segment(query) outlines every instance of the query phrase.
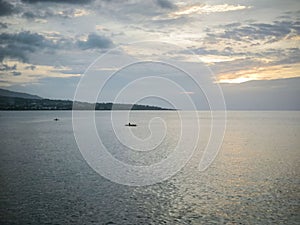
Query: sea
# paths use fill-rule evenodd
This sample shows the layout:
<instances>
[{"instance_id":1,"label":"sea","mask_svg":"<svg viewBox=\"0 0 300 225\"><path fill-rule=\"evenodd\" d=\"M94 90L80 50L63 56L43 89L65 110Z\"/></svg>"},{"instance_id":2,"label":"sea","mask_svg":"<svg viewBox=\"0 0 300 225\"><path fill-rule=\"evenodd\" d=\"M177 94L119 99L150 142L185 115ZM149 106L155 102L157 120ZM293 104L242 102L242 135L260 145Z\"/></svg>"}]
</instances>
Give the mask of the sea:
<instances>
[{"instance_id":1,"label":"sea","mask_svg":"<svg viewBox=\"0 0 300 225\"><path fill-rule=\"evenodd\" d=\"M151 168L150 165L159 165L160 161L168 159L182 140L186 139L179 151L184 153L193 149L186 161L178 155L173 158L171 171L166 178L149 169L149 173L136 179L134 174L130 175L130 171L123 171L108 162L95 157L94 161L87 157L82 146L92 147L100 150L99 143L93 143L88 133L80 141L74 128L74 118L85 130L85 114L73 116L72 111L0 111L0 224L138 224L196 224L300 224L300 111L228 111L225 119L226 127L222 135L214 139L212 135L212 122L211 113L206 111L192 112L181 111L182 117L175 111L134 111L128 112L118 111L112 116L112 111L96 111L93 118L98 137L109 156L126 165L133 165L137 168ZM199 170L199 164L204 156L209 141L213 143L219 143L215 158L211 158L208 167L204 170ZM135 123L136 127L123 126L128 122ZM105 173L101 173L103 164L109 169ZM182 126L187 126L185 136L181 131ZM198 123L196 131L194 121L196 113ZM93 167L93 162L98 163L99 167ZM131 140L130 136L138 137Z\"/></svg>"}]
</instances>

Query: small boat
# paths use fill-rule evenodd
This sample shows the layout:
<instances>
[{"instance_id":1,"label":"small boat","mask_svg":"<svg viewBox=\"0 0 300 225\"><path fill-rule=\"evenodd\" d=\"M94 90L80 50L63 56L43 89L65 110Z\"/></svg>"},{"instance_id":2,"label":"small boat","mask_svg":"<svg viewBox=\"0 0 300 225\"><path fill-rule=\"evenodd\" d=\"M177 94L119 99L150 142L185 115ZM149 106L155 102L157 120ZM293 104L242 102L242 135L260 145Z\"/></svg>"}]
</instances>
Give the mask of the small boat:
<instances>
[{"instance_id":1,"label":"small boat","mask_svg":"<svg viewBox=\"0 0 300 225\"><path fill-rule=\"evenodd\" d=\"M59 119L57 118L55 118L54 121L59 121Z\"/></svg>"},{"instance_id":2,"label":"small boat","mask_svg":"<svg viewBox=\"0 0 300 225\"><path fill-rule=\"evenodd\" d=\"M131 126L136 127L138 125L131 123L127 123L129 124L125 124L125 126Z\"/></svg>"}]
</instances>

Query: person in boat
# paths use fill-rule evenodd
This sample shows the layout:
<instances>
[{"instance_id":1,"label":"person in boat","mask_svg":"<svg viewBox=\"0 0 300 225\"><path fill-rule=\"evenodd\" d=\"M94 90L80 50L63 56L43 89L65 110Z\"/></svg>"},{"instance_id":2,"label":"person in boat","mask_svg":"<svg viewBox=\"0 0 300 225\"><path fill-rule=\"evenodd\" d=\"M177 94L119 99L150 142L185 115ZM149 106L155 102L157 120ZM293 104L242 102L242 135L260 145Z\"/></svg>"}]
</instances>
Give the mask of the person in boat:
<instances>
[{"instance_id":1,"label":"person in boat","mask_svg":"<svg viewBox=\"0 0 300 225\"><path fill-rule=\"evenodd\" d=\"M128 122L130 123L126 124L126 126L136 126L138 125Z\"/></svg>"}]
</instances>

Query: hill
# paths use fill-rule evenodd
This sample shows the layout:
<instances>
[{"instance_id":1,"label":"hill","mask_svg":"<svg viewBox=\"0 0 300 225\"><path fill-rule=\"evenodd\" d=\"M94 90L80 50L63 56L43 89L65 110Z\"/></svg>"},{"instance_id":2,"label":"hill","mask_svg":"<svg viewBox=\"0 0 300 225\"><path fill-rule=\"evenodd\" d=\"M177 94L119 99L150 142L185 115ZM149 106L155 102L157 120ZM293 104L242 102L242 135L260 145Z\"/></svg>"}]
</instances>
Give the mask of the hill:
<instances>
[{"instance_id":1,"label":"hill","mask_svg":"<svg viewBox=\"0 0 300 225\"><path fill-rule=\"evenodd\" d=\"M0 110L73 110L71 109L80 110L170 110L172 109L167 109L155 106L132 104L124 104L102 103L95 103L95 104L83 102L76 102L73 105L73 101L67 100L60 100L44 99L38 96L24 93L14 92L2 89L0 89Z\"/></svg>"},{"instance_id":2,"label":"hill","mask_svg":"<svg viewBox=\"0 0 300 225\"><path fill-rule=\"evenodd\" d=\"M18 98L35 99L43 99L40 96L28 94L27 93L17 92L11 91L4 89L0 89L0 96L9 97Z\"/></svg>"}]
</instances>

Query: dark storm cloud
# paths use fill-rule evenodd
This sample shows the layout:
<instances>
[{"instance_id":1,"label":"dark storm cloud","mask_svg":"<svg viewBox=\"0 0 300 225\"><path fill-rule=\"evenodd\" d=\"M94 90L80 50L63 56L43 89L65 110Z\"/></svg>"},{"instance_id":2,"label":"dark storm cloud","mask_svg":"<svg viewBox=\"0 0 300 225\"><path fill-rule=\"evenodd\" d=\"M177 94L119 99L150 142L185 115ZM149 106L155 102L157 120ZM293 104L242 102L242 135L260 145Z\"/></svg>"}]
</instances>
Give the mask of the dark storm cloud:
<instances>
[{"instance_id":1,"label":"dark storm cloud","mask_svg":"<svg viewBox=\"0 0 300 225\"><path fill-rule=\"evenodd\" d=\"M4 33L0 34L0 63L6 58L11 58L20 60L24 62L28 62L28 54L44 50L53 53L57 50L62 49L66 49L79 48L84 50L87 49L105 49L113 46L113 42L107 37L94 34L89 34L87 41L77 41L77 42L72 39L66 38L62 36L57 37L55 42L52 40L48 39L42 35L34 33L27 31L16 33Z\"/></svg>"},{"instance_id":2,"label":"dark storm cloud","mask_svg":"<svg viewBox=\"0 0 300 225\"><path fill-rule=\"evenodd\" d=\"M176 5L175 5L171 2L167 0L156 0L156 3L162 8L168 9L172 9L176 8Z\"/></svg>"},{"instance_id":3,"label":"dark storm cloud","mask_svg":"<svg viewBox=\"0 0 300 225\"><path fill-rule=\"evenodd\" d=\"M1 62L6 58L11 58L20 60L24 62L26 62L28 61L26 55L26 53L22 50L17 47L12 45L13 46L0 47L0 62Z\"/></svg>"},{"instance_id":4,"label":"dark storm cloud","mask_svg":"<svg viewBox=\"0 0 300 225\"><path fill-rule=\"evenodd\" d=\"M32 33L28 31L23 31L23 32L11 34L12 33L4 33L0 34L0 43L3 44L9 45L16 44L20 46L21 48L24 47L28 49L28 50L32 50L37 47L54 47L54 46L53 42L46 39L45 38L45 37L41 35L36 33Z\"/></svg>"},{"instance_id":5,"label":"dark storm cloud","mask_svg":"<svg viewBox=\"0 0 300 225\"><path fill-rule=\"evenodd\" d=\"M8 16L14 13L15 13L16 9L15 9L14 5L10 4L8 1L0 0L0 16Z\"/></svg>"},{"instance_id":6,"label":"dark storm cloud","mask_svg":"<svg viewBox=\"0 0 300 225\"><path fill-rule=\"evenodd\" d=\"M53 48L56 46L55 45L52 41L48 40L43 36L39 34L26 31L23 31L23 32L11 34L12 33L4 33L0 34L0 61L3 61L5 57L18 59L25 62L28 61L26 56L28 53L37 51L42 49L49 48Z\"/></svg>"},{"instance_id":7,"label":"dark storm cloud","mask_svg":"<svg viewBox=\"0 0 300 225\"><path fill-rule=\"evenodd\" d=\"M45 2L50 3L55 3L72 4L88 4L92 2L94 0L20 0L25 3L29 3L32 4L41 2L41 3Z\"/></svg>"},{"instance_id":8,"label":"dark storm cloud","mask_svg":"<svg viewBox=\"0 0 300 225\"><path fill-rule=\"evenodd\" d=\"M219 39L227 39L244 42L249 42L262 41L265 43L269 43L279 41L283 39L289 35L300 35L300 22L296 21L275 21L271 24L263 23L252 23L247 25L243 25L239 23L228 24L221 27L224 31L208 32L208 38Z\"/></svg>"},{"instance_id":9,"label":"dark storm cloud","mask_svg":"<svg viewBox=\"0 0 300 225\"><path fill-rule=\"evenodd\" d=\"M88 37L87 41L78 41L77 44L81 49L85 49L104 48L108 48L113 46L113 45L112 41L108 38L104 36L102 36L92 33L93 34L89 34Z\"/></svg>"}]
</instances>

